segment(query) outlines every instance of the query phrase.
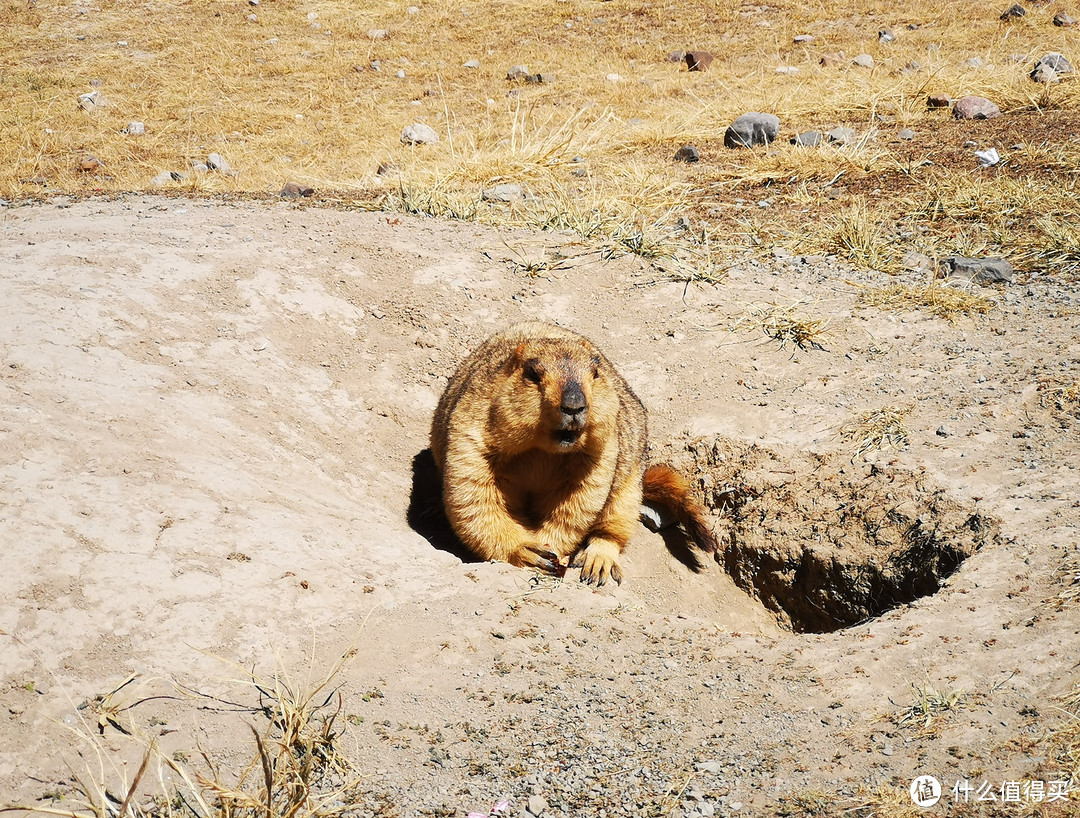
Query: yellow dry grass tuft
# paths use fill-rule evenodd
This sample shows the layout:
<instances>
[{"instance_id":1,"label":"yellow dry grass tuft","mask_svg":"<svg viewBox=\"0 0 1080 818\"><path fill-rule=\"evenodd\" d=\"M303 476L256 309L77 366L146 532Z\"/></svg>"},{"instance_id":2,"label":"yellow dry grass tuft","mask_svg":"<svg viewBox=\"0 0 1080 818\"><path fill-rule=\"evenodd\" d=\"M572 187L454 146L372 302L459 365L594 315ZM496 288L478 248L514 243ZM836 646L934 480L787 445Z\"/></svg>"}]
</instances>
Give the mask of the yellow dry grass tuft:
<instances>
[{"instance_id":1,"label":"yellow dry grass tuft","mask_svg":"<svg viewBox=\"0 0 1080 818\"><path fill-rule=\"evenodd\" d=\"M932 280L924 285L895 284L884 287L859 287L858 303L882 309L905 311L924 309L939 317L951 322L960 317L988 314L997 307L997 302L967 290Z\"/></svg>"},{"instance_id":2,"label":"yellow dry grass tuft","mask_svg":"<svg viewBox=\"0 0 1080 818\"><path fill-rule=\"evenodd\" d=\"M888 446L899 448L906 446L908 442L908 432L904 423L905 418L913 411L913 406L888 406L875 410L871 410L860 413L854 421L841 428L840 436L843 441L856 444L852 456L853 461L871 451Z\"/></svg>"},{"instance_id":3,"label":"yellow dry grass tuft","mask_svg":"<svg viewBox=\"0 0 1080 818\"><path fill-rule=\"evenodd\" d=\"M828 319L809 316L802 311L806 302L800 300L788 306L773 304L752 304L747 307L744 315L739 318L731 328L732 333L742 328L762 333L769 338L779 342L781 350L790 344L799 349L824 349L820 340L828 334Z\"/></svg>"}]
</instances>

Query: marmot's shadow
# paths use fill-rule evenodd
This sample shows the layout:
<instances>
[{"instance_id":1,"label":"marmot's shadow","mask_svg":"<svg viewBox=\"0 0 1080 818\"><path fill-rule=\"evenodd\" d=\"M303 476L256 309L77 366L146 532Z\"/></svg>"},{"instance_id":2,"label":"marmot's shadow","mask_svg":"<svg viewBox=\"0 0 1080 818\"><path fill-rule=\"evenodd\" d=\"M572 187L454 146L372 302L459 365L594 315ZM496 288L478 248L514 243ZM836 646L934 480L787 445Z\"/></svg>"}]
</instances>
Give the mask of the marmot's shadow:
<instances>
[{"instance_id":1,"label":"marmot's shadow","mask_svg":"<svg viewBox=\"0 0 1080 818\"><path fill-rule=\"evenodd\" d=\"M441 478L430 449L424 449L415 456L412 463L413 479L409 505L407 512L407 524L417 533L428 541L434 548L451 554L466 563L482 562L455 535L443 508Z\"/></svg>"},{"instance_id":2,"label":"marmot's shadow","mask_svg":"<svg viewBox=\"0 0 1080 818\"><path fill-rule=\"evenodd\" d=\"M453 555L465 563L474 563L482 561L463 544L453 531L446 516L442 501L442 491L441 478L430 449L424 449L415 456L412 463L413 479L407 515L407 524L435 548ZM683 530L678 525L664 529L659 532L669 552L687 568L696 573L701 572L705 567Z\"/></svg>"}]
</instances>

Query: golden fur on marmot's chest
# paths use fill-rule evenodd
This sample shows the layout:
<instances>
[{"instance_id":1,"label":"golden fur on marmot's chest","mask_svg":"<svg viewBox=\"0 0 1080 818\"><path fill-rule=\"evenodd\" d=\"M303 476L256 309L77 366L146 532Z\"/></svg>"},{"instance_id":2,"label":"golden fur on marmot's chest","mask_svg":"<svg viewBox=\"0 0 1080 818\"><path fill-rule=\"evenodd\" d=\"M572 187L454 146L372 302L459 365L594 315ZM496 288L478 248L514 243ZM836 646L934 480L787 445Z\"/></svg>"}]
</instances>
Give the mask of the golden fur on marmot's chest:
<instances>
[{"instance_id":1,"label":"golden fur on marmot's chest","mask_svg":"<svg viewBox=\"0 0 1080 818\"><path fill-rule=\"evenodd\" d=\"M584 453L562 455L554 454L537 449L533 449L516 456L499 460L496 480L505 500L508 512L529 528L536 528L557 508L569 502L573 503L584 517L594 517L600 513L610 493L612 474L597 457Z\"/></svg>"}]
</instances>

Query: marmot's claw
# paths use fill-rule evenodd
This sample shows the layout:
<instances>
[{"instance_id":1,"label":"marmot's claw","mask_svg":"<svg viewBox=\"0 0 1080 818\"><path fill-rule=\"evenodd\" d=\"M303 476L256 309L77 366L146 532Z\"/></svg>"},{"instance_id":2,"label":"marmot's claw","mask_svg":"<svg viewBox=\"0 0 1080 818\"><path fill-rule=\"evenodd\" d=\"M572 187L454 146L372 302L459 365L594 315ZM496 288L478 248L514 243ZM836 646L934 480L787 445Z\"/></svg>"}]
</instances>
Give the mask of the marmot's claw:
<instances>
[{"instance_id":1,"label":"marmot's claw","mask_svg":"<svg viewBox=\"0 0 1080 818\"><path fill-rule=\"evenodd\" d=\"M566 567L560 563L558 555L549 549L542 546L530 546L525 546L526 558L525 562L536 569L548 574L562 577L565 573Z\"/></svg>"}]
</instances>

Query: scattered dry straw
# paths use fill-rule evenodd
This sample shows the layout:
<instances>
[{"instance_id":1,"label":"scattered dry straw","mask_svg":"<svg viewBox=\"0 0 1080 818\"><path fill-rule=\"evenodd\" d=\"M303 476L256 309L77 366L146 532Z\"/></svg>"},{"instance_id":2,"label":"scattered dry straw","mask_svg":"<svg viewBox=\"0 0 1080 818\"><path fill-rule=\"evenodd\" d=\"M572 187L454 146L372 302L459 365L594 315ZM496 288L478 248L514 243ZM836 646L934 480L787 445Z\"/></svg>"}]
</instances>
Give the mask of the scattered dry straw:
<instances>
[{"instance_id":1,"label":"scattered dry straw","mask_svg":"<svg viewBox=\"0 0 1080 818\"><path fill-rule=\"evenodd\" d=\"M903 421L914 407L887 406L880 409L863 412L851 423L843 427L840 431L841 439L846 442L854 442L856 446L851 459L854 460L873 450L888 446L900 448L908 444L908 433Z\"/></svg>"},{"instance_id":2,"label":"scattered dry straw","mask_svg":"<svg viewBox=\"0 0 1080 818\"><path fill-rule=\"evenodd\" d=\"M744 315L739 318L732 327L732 332L741 329L748 329L762 333L771 339L778 341L782 350L790 343L799 349L824 349L819 340L828 334L828 320L809 316L800 311L806 302L798 301L785 307L775 304L752 304L747 307Z\"/></svg>"},{"instance_id":3,"label":"scattered dry straw","mask_svg":"<svg viewBox=\"0 0 1080 818\"><path fill-rule=\"evenodd\" d=\"M886 287L860 287L858 297L860 304L879 308L902 311L925 309L937 316L951 322L962 316L986 315L997 306L993 300L966 290L932 281L924 285L893 284Z\"/></svg>"}]
</instances>

